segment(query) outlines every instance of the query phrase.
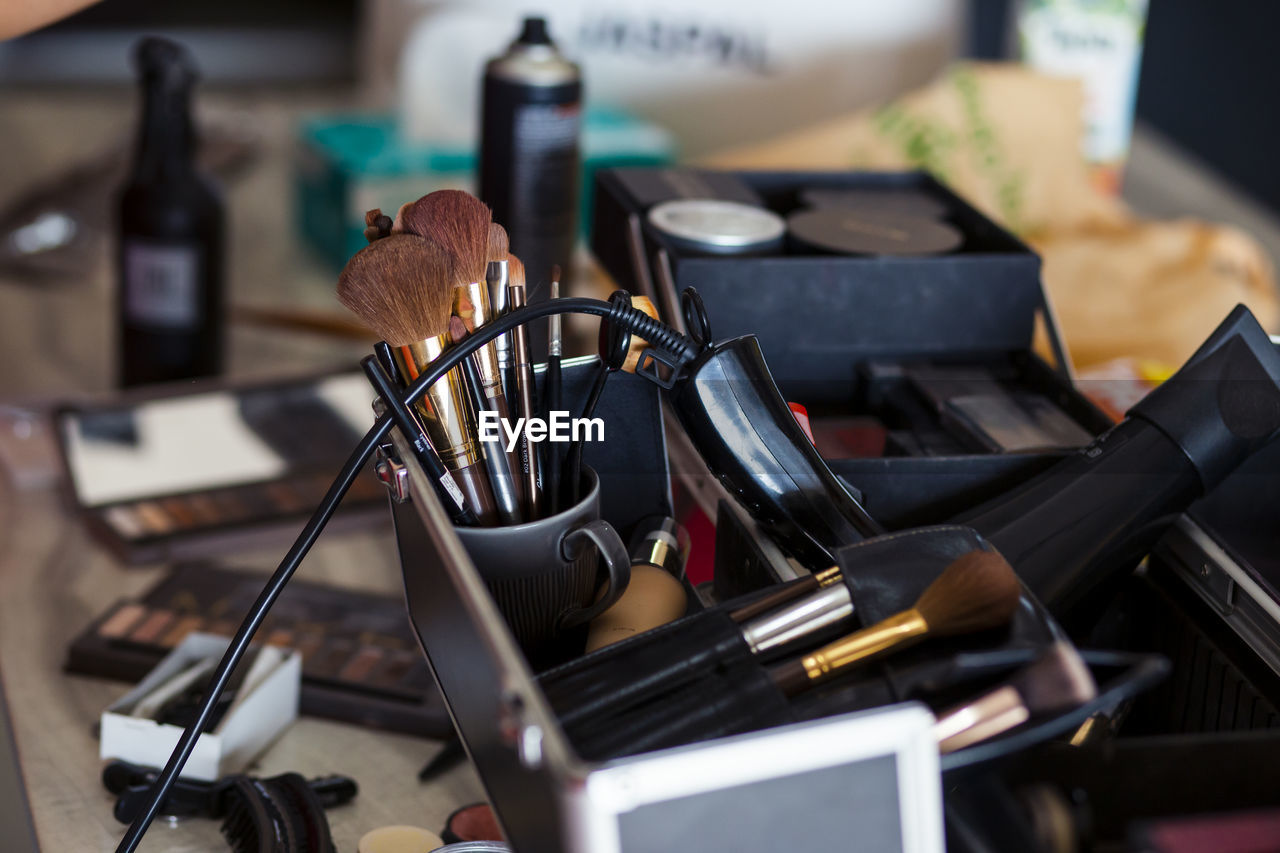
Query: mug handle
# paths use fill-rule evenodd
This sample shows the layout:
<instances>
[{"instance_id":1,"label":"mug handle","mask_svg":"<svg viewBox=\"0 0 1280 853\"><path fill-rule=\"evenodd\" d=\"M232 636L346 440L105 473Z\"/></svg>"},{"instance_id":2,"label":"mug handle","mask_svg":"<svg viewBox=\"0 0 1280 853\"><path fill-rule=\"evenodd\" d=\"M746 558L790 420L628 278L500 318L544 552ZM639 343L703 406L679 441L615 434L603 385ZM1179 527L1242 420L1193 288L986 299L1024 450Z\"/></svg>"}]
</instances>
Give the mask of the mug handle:
<instances>
[{"instance_id":1,"label":"mug handle","mask_svg":"<svg viewBox=\"0 0 1280 853\"><path fill-rule=\"evenodd\" d=\"M574 544L580 539L586 538L595 544L608 572L608 585L605 593L600 599L585 607L570 609L560 616L559 627L565 629L576 627L590 621L614 604L622 595L629 583L630 577L630 557L620 537L610 523L601 519L595 519L569 532L562 541L561 550L566 556L575 552Z\"/></svg>"}]
</instances>

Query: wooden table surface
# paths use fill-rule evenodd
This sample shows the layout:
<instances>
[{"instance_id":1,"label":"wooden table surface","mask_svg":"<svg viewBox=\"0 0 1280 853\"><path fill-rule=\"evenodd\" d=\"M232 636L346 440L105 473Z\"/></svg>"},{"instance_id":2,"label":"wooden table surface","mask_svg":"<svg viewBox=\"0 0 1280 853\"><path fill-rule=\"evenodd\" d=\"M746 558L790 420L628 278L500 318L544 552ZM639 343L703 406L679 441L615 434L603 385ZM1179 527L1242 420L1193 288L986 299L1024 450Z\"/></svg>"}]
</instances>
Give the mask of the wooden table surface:
<instances>
[{"instance_id":1,"label":"wooden table surface","mask_svg":"<svg viewBox=\"0 0 1280 853\"><path fill-rule=\"evenodd\" d=\"M0 594L0 675L39 844L44 851L111 851L124 831L111 814L113 800L101 785L97 739L92 728L102 710L129 687L123 683L64 675L61 670L69 641L116 600L138 594L158 579L163 567L125 568L97 546L65 511L57 490L56 467L43 421L26 416L51 400L107 389L111 381L112 347L111 274L104 242L90 274L81 280L44 283L0 276ZM229 285L232 299L257 304L294 304L335 309L332 272L310 258L292 237L289 188L291 131L298 114L338 101L336 94L298 92L286 104L251 94L203 98L208 113L252 116L263 137L259 159L226 189L231 236ZM310 776L339 773L355 777L361 792L353 803L329 812L338 851L353 851L362 833L390 823L414 824L438 832L454 807L484 798L470 766L460 767L429 784L418 783L417 772L440 747L439 742L302 717L264 754L254 772L265 776L292 770ZM131 92L30 92L0 94L0 130L7 151L0 169L0 199L6 199L31 180L92 153L132 130L134 104ZM231 327L229 375L239 378L281 375L354 364L367 347L301 334ZM357 534L325 534L298 576L398 595L399 571L389 526ZM172 825L158 820L140 850L215 851L228 849L215 821L193 818ZM277 548L235 556L232 565L272 570L288 543ZM14 836L4 827L0 848L7 850Z\"/></svg>"}]
</instances>

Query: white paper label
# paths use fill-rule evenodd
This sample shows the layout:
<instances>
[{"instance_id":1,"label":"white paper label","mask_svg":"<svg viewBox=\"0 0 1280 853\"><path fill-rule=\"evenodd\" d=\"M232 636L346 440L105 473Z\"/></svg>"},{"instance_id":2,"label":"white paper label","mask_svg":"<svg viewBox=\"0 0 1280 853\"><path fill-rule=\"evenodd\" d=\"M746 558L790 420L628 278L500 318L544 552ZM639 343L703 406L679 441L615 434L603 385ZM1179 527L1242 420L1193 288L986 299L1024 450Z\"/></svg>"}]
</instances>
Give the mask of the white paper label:
<instances>
[{"instance_id":1,"label":"white paper label","mask_svg":"<svg viewBox=\"0 0 1280 853\"><path fill-rule=\"evenodd\" d=\"M130 242L124 248L124 278L126 315L134 322L166 328L184 328L196 325L199 315L198 249L190 246L161 246Z\"/></svg>"}]
</instances>

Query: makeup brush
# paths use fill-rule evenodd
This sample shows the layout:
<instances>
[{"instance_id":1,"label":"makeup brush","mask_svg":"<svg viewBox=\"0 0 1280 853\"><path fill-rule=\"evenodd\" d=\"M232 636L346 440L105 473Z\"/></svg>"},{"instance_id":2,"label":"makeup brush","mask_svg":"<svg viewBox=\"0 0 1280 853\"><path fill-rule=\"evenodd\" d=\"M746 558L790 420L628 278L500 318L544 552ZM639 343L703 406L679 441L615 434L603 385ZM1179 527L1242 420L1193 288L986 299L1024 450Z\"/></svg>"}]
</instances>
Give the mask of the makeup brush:
<instances>
[{"instance_id":1,"label":"makeup brush","mask_svg":"<svg viewBox=\"0 0 1280 853\"><path fill-rule=\"evenodd\" d=\"M505 229L501 224L491 222L489 226L487 244L487 263L491 264L506 261L509 253L509 238ZM497 311L497 306L493 304L494 292L490 289L491 308ZM505 303L505 292L501 296Z\"/></svg>"},{"instance_id":2,"label":"makeup brush","mask_svg":"<svg viewBox=\"0 0 1280 853\"><path fill-rule=\"evenodd\" d=\"M1074 647L1067 641L1058 641L1036 662L1026 667L1007 683L968 703L951 709L939 715L933 729L943 755L1002 734L1036 716L1052 714L1079 706L1095 698L1098 691L1090 670Z\"/></svg>"},{"instance_id":3,"label":"makeup brush","mask_svg":"<svg viewBox=\"0 0 1280 853\"><path fill-rule=\"evenodd\" d=\"M429 193L401 209L400 217L405 231L432 239L456 259L459 276L472 280L483 280L487 263L489 228L492 218L490 208L473 195L462 190L444 189Z\"/></svg>"},{"instance_id":4,"label":"makeup brush","mask_svg":"<svg viewBox=\"0 0 1280 853\"><path fill-rule=\"evenodd\" d=\"M534 399L535 392L531 358L525 327L521 325L512 330L511 347L512 369L514 374L516 390L515 400L517 417L527 419L537 414ZM527 516L531 520L541 517L544 500L541 490L537 452L527 439L527 434L522 432L521 440L521 464L525 479L525 493L527 497ZM526 304L525 271L524 266L514 254L508 254L508 308L512 310L522 307Z\"/></svg>"},{"instance_id":5,"label":"makeup brush","mask_svg":"<svg viewBox=\"0 0 1280 853\"><path fill-rule=\"evenodd\" d=\"M495 442L479 441L500 521L504 524L517 524L521 522L521 508L509 459L499 440ZM476 352L464 359L460 365L478 417L484 412L490 412L500 420L506 417L505 405L500 408L493 398L486 396L483 390L483 382L477 366ZM462 319L453 315L449 321L449 333L452 344L460 344L467 336L468 332Z\"/></svg>"},{"instance_id":6,"label":"makeup brush","mask_svg":"<svg viewBox=\"0 0 1280 853\"><path fill-rule=\"evenodd\" d=\"M365 212L365 223L364 236L369 243L390 235L393 225L393 219L383 214L380 208L375 208Z\"/></svg>"},{"instance_id":7,"label":"makeup brush","mask_svg":"<svg viewBox=\"0 0 1280 853\"><path fill-rule=\"evenodd\" d=\"M489 208L473 195L459 190L441 190L429 193L402 210L402 217L406 231L418 234L437 243L455 258L455 286L452 313L462 319L469 334L494 319L486 283L487 267L495 252L502 251L499 257L506 258L506 231L492 222ZM510 409L502 379L496 342L490 342L476 352L476 363L481 382L479 387L489 402L485 408L494 411L503 421L508 420ZM522 505L526 504L524 483L518 483L516 494L521 497ZM520 467L519 456L513 451L509 467Z\"/></svg>"},{"instance_id":8,"label":"makeup brush","mask_svg":"<svg viewBox=\"0 0 1280 853\"><path fill-rule=\"evenodd\" d=\"M794 599L841 580L842 576L840 568L835 566L782 585L777 589L749 604L730 612L730 618L737 622L742 622L774 609Z\"/></svg>"},{"instance_id":9,"label":"makeup brush","mask_svg":"<svg viewBox=\"0 0 1280 853\"><path fill-rule=\"evenodd\" d=\"M485 274L485 281L489 296L490 309L494 317L499 317L507 312L508 260L509 246L505 229L495 223L491 223L488 244L489 248L488 263ZM515 392L514 376L511 370L510 348L511 344L511 334L505 334L494 341L498 356L499 369L505 393L509 399L514 398Z\"/></svg>"},{"instance_id":10,"label":"makeup brush","mask_svg":"<svg viewBox=\"0 0 1280 853\"><path fill-rule=\"evenodd\" d=\"M549 318L548 333L548 353L544 384L545 418L549 423L554 413L563 409L562 387L562 328L560 315L553 315ZM547 441L545 467L546 489L550 515L559 511L561 461L558 444ZM550 286L551 299L559 299L561 269L559 265L553 265Z\"/></svg>"},{"instance_id":11,"label":"makeup brush","mask_svg":"<svg viewBox=\"0 0 1280 853\"><path fill-rule=\"evenodd\" d=\"M453 258L439 245L412 234L393 234L364 247L349 260L338 280L338 299L392 347L401 381L412 382L446 347L455 276ZM454 369L429 388L418 409L432 444L450 471L482 525L494 523L494 506L475 433L474 418L461 373Z\"/></svg>"},{"instance_id":12,"label":"makeup brush","mask_svg":"<svg viewBox=\"0 0 1280 853\"><path fill-rule=\"evenodd\" d=\"M399 382L398 371L395 361L393 351L385 340L376 342L373 347L374 353L388 378L392 380L393 384L402 389L404 388L403 384Z\"/></svg>"},{"instance_id":13,"label":"makeup brush","mask_svg":"<svg viewBox=\"0 0 1280 853\"><path fill-rule=\"evenodd\" d=\"M487 261L483 285L488 297L487 316L482 319L480 325L496 318L505 312L507 301L506 288L508 280L507 263L509 244L507 231L498 223L490 223L487 238ZM514 379L510 371L510 347L511 335L507 333L494 340L487 349L493 354L491 385L496 378L496 387L501 388L504 398L503 417L508 416L515 393ZM523 512L528 505L523 477L515 477L516 494ZM512 471L522 470L520 453L517 449L508 454L509 466Z\"/></svg>"},{"instance_id":14,"label":"makeup brush","mask_svg":"<svg viewBox=\"0 0 1280 853\"><path fill-rule=\"evenodd\" d=\"M1000 554L992 551L975 550L963 555L950 564L924 591L913 607L839 640L803 657L772 668L771 674L778 686L788 694L794 694L862 664L907 647L926 638L967 634L1005 625L1011 620L1020 598L1021 586L1012 568Z\"/></svg>"},{"instance_id":15,"label":"makeup brush","mask_svg":"<svg viewBox=\"0 0 1280 853\"><path fill-rule=\"evenodd\" d=\"M399 391L380 355L366 357L361 363L363 369L404 436L410 443L417 459L427 475L435 483L440 501L456 525L471 526L477 524L478 519L468 506L465 497L439 457L420 423L399 396Z\"/></svg>"}]
</instances>

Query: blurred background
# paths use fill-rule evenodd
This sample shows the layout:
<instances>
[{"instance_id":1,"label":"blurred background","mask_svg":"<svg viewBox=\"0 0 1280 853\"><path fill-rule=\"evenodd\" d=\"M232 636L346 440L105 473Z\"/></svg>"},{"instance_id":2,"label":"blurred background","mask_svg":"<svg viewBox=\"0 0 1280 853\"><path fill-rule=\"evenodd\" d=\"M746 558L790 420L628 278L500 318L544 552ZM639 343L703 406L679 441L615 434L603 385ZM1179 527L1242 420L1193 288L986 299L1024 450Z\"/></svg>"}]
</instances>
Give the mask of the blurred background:
<instances>
[{"instance_id":1,"label":"blurred background","mask_svg":"<svg viewBox=\"0 0 1280 853\"><path fill-rule=\"evenodd\" d=\"M114 382L113 198L127 170L140 110L130 48L145 33L169 36L187 46L201 74L194 98L203 168L220 183L226 204L227 371L236 376L275 375L300 366L351 365L368 343L301 328L297 319L345 321L332 295L336 271L361 244L364 210L388 210L443 185L472 188L483 64L512 41L526 12L543 13L562 52L582 66L586 108L582 144L585 167L579 226L589 221L591 171L605 165L691 162L800 168L924 166L1044 252L1048 285L1060 302L1076 274L1054 259L1060 235L1136 212L1154 217L1194 216L1248 230L1251 240L1212 231L1216 268L1231 267L1239 279L1224 301L1257 300L1267 321L1275 240L1271 213L1280 201L1280 175L1268 167L1269 88L1261 44L1280 10L1236 0L1208 5L1185 1L1111 3L1034 0L930 0L764 3L710 0L681 11L661 5L554 0L537 9L504 0L458 3L411 0L156 3L139 0L105 0L52 25L0 44L0 128L7 152L0 165L0 348L0 393L17 396L108 389ZM886 159L820 129L883 117L885 103L929 88L972 59L1074 79L1083 86L1081 124L1066 101L987 99L989 124L998 128L1053 124L1051 113L1071 112L1068 131L1083 127L1084 139L1022 140L1009 130L1002 154L1032 187L1019 217L985 197L981 179L939 163L926 139L907 139ZM1059 153L1080 150L1085 166L1078 199L1063 201L1061 187L1038 219L1034 172L1062 172ZM609 289L584 256L568 282L569 292ZM1117 323L1163 322L1131 307L1120 307ZM1157 346L1140 354L1176 363L1180 351ZM1060 305L1069 343L1076 313ZM1136 113L1139 131L1132 158L1128 125ZM1124 347L1078 356L1102 362Z\"/></svg>"}]
</instances>

